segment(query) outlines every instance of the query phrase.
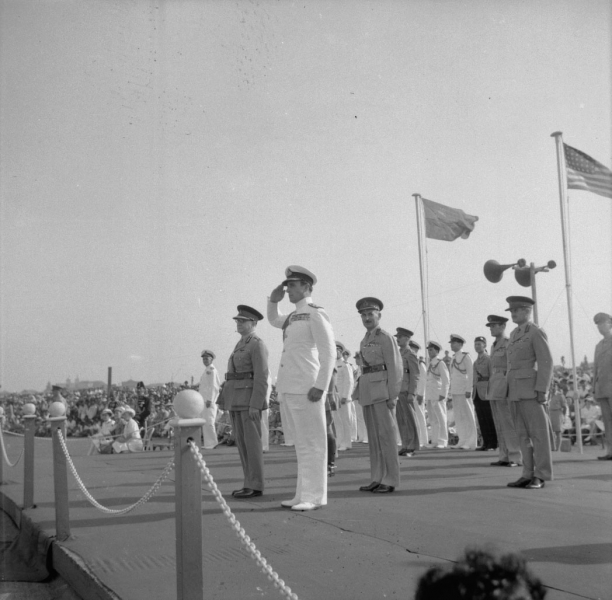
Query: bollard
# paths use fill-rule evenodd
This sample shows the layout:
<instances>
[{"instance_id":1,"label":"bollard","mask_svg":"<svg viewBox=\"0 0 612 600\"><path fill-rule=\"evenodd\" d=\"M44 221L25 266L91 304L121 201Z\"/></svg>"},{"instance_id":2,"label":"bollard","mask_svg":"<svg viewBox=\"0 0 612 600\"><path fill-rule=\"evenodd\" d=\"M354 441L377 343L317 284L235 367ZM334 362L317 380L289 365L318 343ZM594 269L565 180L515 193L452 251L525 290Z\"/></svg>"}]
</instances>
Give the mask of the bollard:
<instances>
[{"instance_id":1,"label":"bollard","mask_svg":"<svg viewBox=\"0 0 612 600\"><path fill-rule=\"evenodd\" d=\"M36 422L37 416L29 413L23 416L25 426L24 449L24 490L23 509L35 508L34 499L34 447Z\"/></svg>"},{"instance_id":2,"label":"bollard","mask_svg":"<svg viewBox=\"0 0 612 600\"><path fill-rule=\"evenodd\" d=\"M178 600L202 600L203 592L202 545L203 541L202 530L201 486L202 482L202 475L198 464L193 456L188 444L189 440L199 441L201 434L201 428L206 420L196 417L202 412L204 405L202 396L193 390L185 390L176 395L173 403L177 417L171 421L174 428L176 528L176 554L177 596Z\"/></svg>"},{"instance_id":3,"label":"bollard","mask_svg":"<svg viewBox=\"0 0 612 600\"><path fill-rule=\"evenodd\" d=\"M65 405L59 401L51 404L49 410L52 436L53 454L54 484L56 527L56 540L61 541L68 540L71 536L70 530L69 513L68 479L66 458L58 438L58 430L66 440L66 428Z\"/></svg>"}]
</instances>

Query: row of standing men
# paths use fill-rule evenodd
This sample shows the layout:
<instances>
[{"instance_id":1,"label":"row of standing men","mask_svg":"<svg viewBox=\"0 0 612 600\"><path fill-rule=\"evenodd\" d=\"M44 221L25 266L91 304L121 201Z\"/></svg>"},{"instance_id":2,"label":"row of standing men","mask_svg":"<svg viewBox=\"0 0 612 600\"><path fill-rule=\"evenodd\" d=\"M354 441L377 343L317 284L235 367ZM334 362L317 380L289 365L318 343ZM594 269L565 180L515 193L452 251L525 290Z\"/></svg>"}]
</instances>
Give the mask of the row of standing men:
<instances>
[{"instance_id":1,"label":"row of standing men","mask_svg":"<svg viewBox=\"0 0 612 600\"><path fill-rule=\"evenodd\" d=\"M474 343L479 356L474 363L463 349L466 339L452 333L450 345L455 353L449 370L439 356L441 345L431 340L427 347L429 366L420 365L417 356L418 346L408 328L398 328L393 336L379 326L384 306L378 298L364 297L355 304L367 333L360 344L356 385L350 383L350 365L341 358L346 348L335 340L329 317L311 298L317 276L303 267L293 265L286 268L284 281L271 291L266 312L269 323L283 331L283 347L276 385L285 434L293 435L297 460L297 483L294 497L280 503L284 507L299 511L314 510L327 504L328 454L336 451L329 448L330 400L339 399L339 450L350 444L350 402L358 401L369 445L371 482L359 490L379 494L392 493L400 483L399 456L412 456L421 445L444 449L448 444L446 401L450 389L459 441L452 447L463 450L476 450L477 434L475 415L478 415L485 450L498 446L500 454L495 466L523 466L522 476L508 486L540 490L553 477L548 415L545 409L546 397L552 378L553 362L545 333L530 320L534 300L519 296L507 298L513 322L517 325L509 339L505 334L507 318L491 314L486 325L495 339L490 356L486 353L486 337L477 337ZM224 384L216 403L223 410L229 411L244 474L243 487L231 493L236 498L252 498L262 495L265 486L262 441L262 412L266 407L271 382L266 345L256 332L257 323L265 317L254 308L241 304L234 319L240 338L229 359ZM201 353L206 368L199 385L205 400L205 448L216 445L211 390L220 384L210 349ZM277 306L286 294L295 309L287 315L280 312ZM430 416L431 438L427 440L424 412L425 402ZM401 448L398 454L396 428L400 428Z\"/></svg>"}]
</instances>

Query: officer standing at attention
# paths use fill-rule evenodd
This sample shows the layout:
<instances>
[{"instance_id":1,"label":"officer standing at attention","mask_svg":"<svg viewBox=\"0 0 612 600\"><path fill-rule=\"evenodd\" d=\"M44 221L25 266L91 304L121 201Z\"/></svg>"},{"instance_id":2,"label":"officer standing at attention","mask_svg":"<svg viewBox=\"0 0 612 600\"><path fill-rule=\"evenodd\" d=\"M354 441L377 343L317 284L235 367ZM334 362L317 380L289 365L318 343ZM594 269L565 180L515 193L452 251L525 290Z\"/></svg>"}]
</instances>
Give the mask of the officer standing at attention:
<instances>
[{"instance_id":1,"label":"officer standing at attention","mask_svg":"<svg viewBox=\"0 0 612 600\"><path fill-rule=\"evenodd\" d=\"M267 316L272 325L283 330L283 348L276 386L280 401L286 402L287 416L294 438L298 467L297 489L293 499L281 502L281 506L298 511L304 511L316 509L327 504L327 433L324 394L328 388L335 365L336 351L333 332L328 316L322 308L312 303L311 294L317 280L314 274L302 267L291 265L285 271L285 280L272 291L268 301ZM295 306L295 311L285 316L278 311L278 304L285 296L285 285L289 299Z\"/></svg>"},{"instance_id":2,"label":"officer standing at attention","mask_svg":"<svg viewBox=\"0 0 612 600\"><path fill-rule=\"evenodd\" d=\"M475 450L477 445L477 433L474 409L471 397L473 385L473 365L472 360L468 353L461 351L466 339L456 334L451 334L449 342L454 353L450 368L450 390L452 397L456 429L459 440L456 445L450 447L468 450Z\"/></svg>"},{"instance_id":3,"label":"officer standing at attention","mask_svg":"<svg viewBox=\"0 0 612 600\"><path fill-rule=\"evenodd\" d=\"M207 422L202 426L203 442L204 449L212 449L216 447L218 441L215 424L218 408L216 402L219 394L221 383L217 368L213 365L213 361L216 357L214 352L210 350L203 350L201 356L205 369L201 377L199 385L199 392L202 396L204 400L204 407L200 416Z\"/></svg>"},{"instance_id":4,"label":"officer standing at attention","mask_svg":"<svg viewBox=\"0 0 612 600\"><path fill-rule=\"evenodd\" d=\"M344 360L343 355L345 348L341 342L336 341L336 351L337 355L336 366L337 373L336 384L339 402L336 413L337 417L337 442L339 451L345 451L352 448L352 433L351 408L353 404L352 397L352 393L354 386L353 372L348 363Z\"/></svg>"},{"instance_id":5,"label":"officer standing at attention","mask_svg":"<svg viewBox=\"0 0 612 600\"><path fill-rule=\"evenodd\" d=\"M419 378L416 390L416 398L415 411L418 429L420 447L428 446L428 438L426 417L425 410L425 390L427 378L427 367L423 358L418 356L418 352L421 347L416 341L409 340L409 348L417 358L419 369Z\"/></svg>"},{"instance_id":6,"label":"officer standing at attention","mask_svg":"<svg viewBox=\"0 0 612 600\"><path fill-rule=\"evenodd\" d=\"M402 445L398 454L401 456L412 457L420 447L420 443L415 408L415 399L417 387L420 379L420 372L417 356L410 350L409 345L413 332L405 328L398 327L395 334L403 361L403 375L396 410L396 416Z\"/></svg>"},{"instance_id":7,"label":"officer standing at attention","mask_svg":"<svg viewBox=\"0 0 612 600\"><path fill-rule=\"evenodd\" d=\"M372 482L368 485L360 487L360 491L367 491L377 493L392 493L399 484L399 460L397 451L393 412L395 408L400 389L403 372L403 361L396 341L393 336L379 327L383 303L375 298L367 297L357 301L356 306L367 332L360 344L360 354L362 362L362 374L358 382L357 395L362 408L368 435Z\"/></svg>"},{"instance_id":8,"label":"officer standing at attention","mask_svg":"<svg viewBox=\"0 0 612 600\"><path fill-rule=\"evenodd\" d=\"M481 451L494 450L498 448L498 443L495 425L492 414L490 403L487 399L487 390L490 377L491 361L490 357L486 350L487 342L486 338L482 336L477 336L474 341L474 347L477 353L477 357L474 362L473 387L473 400L476 416L482 436L483 444L476 449Z\"/></svg>"},{"instance_id":9,"label":"officer standing at attention","mask_svg":"<svg viewBox=\"0 0 612 600\"><path fill-rule=\"evenodd\" d=\"M605 313L599 313L593 318L599 332L604 338L598 342L595 351L593 377L593 387L594 395L601 408L604 429L606 452L603 456L599 456L597 460L612 460L612 316Z\"/></svg>"},{"instance_id":10,"label":"officer standing at attention","mask_svg":"<svg viewBox=\"0 0 612 600\"><path fill-rule=\"evenodd\" d=\"M448 437L447 414L446 399L448 392L450 379L447 366L444 361L438 358L438 355L441 350L441 345L435 341L430 341L427 346L427 351L430 359L427 374L425 396L427 403L431 426L431 444L427 446L442 449L448 447Z\"/></svg>"},{"instance_id":11,"label":"officer standing at attention","mask_svg":"<svg viewBox=\"0 0 612 600\"><path fill-rule=\"evenodd\" d=\"M508 396L523 458L523 474L517 481L509 483L508 487L535 489L542 489L547 481L553 479L552 459L549 420L544 406L547 400L547 395L553 375L553 362L546 335L543 330L531 321L531 317L534 300L528 297L512 296L507 298L512 320L517 326L510 336L507 352L508 364L507 368Z\"/></svg>"},{"instance_id":12,"label":"officer standing at attention","mask_svg":"<svg viewBox=\"0 0 612 600\"><path fill-rule=\"evenodd\" d=\"M268 389L269 385L268 351L264 343L255 332L257 324L264 317L257 310L245 305L238 305L238 313L234 318L237 331L241 337L229 358L228 367L222 392L217 403L222 409L230 412L232 426L244 473L244 484L242 489L231 492L234 498L249 498L261 496L264 489L264 470L262 436L262 412L267 406Z\"/></svg>"},{"instance_id":13,"label":"officer standing at attention","mask_svg":"<svg viewBox=\"0 0 612 600\"><path fill-rule=\"evenodd\" d=\"M505 333L508 318L495 315L488 315L486 324L495 340L491 348L491 370L487 391L487 398L490 403L497 434L499 457L497 461L491 463L492 466L513 467L521 466L522 459L519 441L515 428L508 399L507 370L507 353L508 339Z\"/></svg>"}]
</instances>

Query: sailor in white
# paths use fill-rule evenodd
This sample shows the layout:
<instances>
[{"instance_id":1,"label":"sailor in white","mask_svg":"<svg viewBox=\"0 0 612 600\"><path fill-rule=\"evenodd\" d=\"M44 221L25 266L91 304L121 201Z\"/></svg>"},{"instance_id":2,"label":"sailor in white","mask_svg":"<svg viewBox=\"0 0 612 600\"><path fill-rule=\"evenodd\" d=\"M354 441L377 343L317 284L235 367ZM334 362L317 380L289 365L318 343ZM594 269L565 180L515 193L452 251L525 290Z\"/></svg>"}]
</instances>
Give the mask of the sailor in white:
<instances>
[{"instance_id":1,"label":"sailor in white","mask_svg":"<svg viewBox=\"0 0 612 600\"><path fill-rule=\"evenodd\" d=\"M450 368L450 392L452 396L456 430L459 440L453 448L468 450L476 450L478 438L472 394L473 382L473 362L469 354L461 350L465 342L464 338L456 334L451 334L449 342L454 353Z\"/></svg>"},{"instance_id":2,"label":"sailor in white","mask_svg":"<svg viewBox=\"0 0 612 600\"><path fill-rule=\"evenodd\" d=\"M286 412L294 438L298 467L296 492L294 498L280 503L284 507L301 511L319 508L327 504L327 434L324 393L329 386L336 359L336 351L333 332L328 316L322 308L312 303L311 292L317 280L314 274L302 267L290 265L285 272L286 279L272 291L268 301L268 320L273 326L283 329L284 345L279 368L276 386L281 401L286 403ZM290 301L295 305L295 310L287 316L278 312L278 303L285 297L285 287Z\"/></svg>"},{"instance_id":3,"label":"sailor in white","mask_svg":"<svg viewBox=\"0 0 612 600\"><path fill-rule=\"evenodd\" d=\"M343 352L345 348L341 342L337 341L336 345L337 359L336 363L337 375L336 384L339 401L336 420L337 439L338 450L343 451L351 449L352 445L351 438L351 408L353 403L352 396L354 386L353 371L343 358Z\"/></svg>"},{"instance_id":4,"label":"sailor in white","mask_svg":"<svg viewBox=\"0 0 612 600\"><path fill-rule=\"evenodd\" d=\"M202 426L203 442L203 449L212 449L216 447L218 440L215 425L218 410L217 401L219 394L221 381L217 370L212 361L216 358L215 353L210 350L203 350L201 356L205 369L201 377L199 385L199 392L202 396L204 400L204 407L200 416L207 422Z\"/></svg>"},{"instance_id":5,"label":"sailor in white","mask_svg":"<svg viewBox=\"0 0 612 600\"><path fill-rule=\"evenodd\" d=\"M423 359L417 356L421 346L416 342L410 339L409 348L418 358L420 376L417 384L415 409L420 445L422 447L427 445L429 439L428 435L425 408L425 390L427 378L427 367Z\"/></svg>"},{"instance_id":6,"label":"sailor in white","mask_svg":"<svg viewBox=\"0 0 612 600\"><path fill-rule=\"evenodd\" d=\"M428 447L433 447L441 449L448 447L448 437L447 414L446 399L449 387L449 375L448 370L444 361L439 359L438 355L441 350L440 344L431 340L428 344L427 349L430 360L427 372L427 377L425 395L431 427L431 443Z\"/></svg>"}]
</instances>

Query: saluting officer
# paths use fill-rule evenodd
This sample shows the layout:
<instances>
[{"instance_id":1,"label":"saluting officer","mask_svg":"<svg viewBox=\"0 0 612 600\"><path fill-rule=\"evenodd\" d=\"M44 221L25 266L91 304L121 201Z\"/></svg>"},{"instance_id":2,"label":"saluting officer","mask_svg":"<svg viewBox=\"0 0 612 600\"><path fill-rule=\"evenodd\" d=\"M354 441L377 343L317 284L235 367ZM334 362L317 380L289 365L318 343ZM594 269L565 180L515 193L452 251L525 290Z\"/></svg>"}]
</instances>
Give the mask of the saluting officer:
<instances>
[{"instance_id":1,"label":"saluting officer","mask_svg":"<svg viewBox=\"0 0 612 600\"><path fill-rule=\"evenodd\" d=\"M363 410L368 436L372 481L369 485L360 487L360 491L368 491L376 493L392 493L399 484L399 460L397 451L393 412L398 398L403 372L402 358L395 338L390 334L379 327L383 303L375 298L367 297L357 301L356 306L367 332L360 344L360 354L362 362L362 374L358 381L357 395Z\"/></svg>"},{"instance_id":2,"label":"saluting officer","mask_svg":"<svg viewBox=\"0 0 612 600\"><path fill-rule=\"evenodd\" d=\"M451 334L449 342L454 353L450 368L450 390L452 397L456 429L459 440L456 445L450 447L467 450L475 450L477 445L477 433L474 409L471 397L473 384L473 365L472 360L468 353L462 350L466 339L456 334Z\"/></svg>"},{"instance_id":3,"label":"saluting officer","mask_svg":"<svg viewBox=\"0 0 612 600\"><path fill-rule=\"evenodd\" d=\"M246 305L239 305L237 315L233 318L236 324L236 328L241 337L229 358L223 390L217 402L221 409L229 411L236 443L239 453L244 474L244 487L231 493L236 498L249 498L261 496L264 489L264 468L262 438L262 411L267 408L267 402L269 381L268 354L267 347L255 331L258 322L263 319L263 315L253 308Z\"/></svg>"},{"instance_id":4,"label":"saluting officer","mask_svg":"<svg viewBox=\"0 0 612 600\"><path fill-rule=\"evenodd\" d=\"M273 326L283 329L284 343L276 386L280 401L286 402L288 421L294 436L298 467L297 487L294 498L281 502L282 506L293 510L302 511L317 509L327 504L327 434L324 393L327 389L335 366L336 352L333 332L328 316L322 308L312 303L311 294L317 280L314 274L303 267L292 265L285 270L286 279L272 291L268 303L268 320ZM285 285L289 299L295 306L295 311L285 316L278 311L278 304L285 296Z\"/></svg>"},{"instance_id":5,"label":"saluting officer","mask_svg":"<svg viewBox=\"0 0 612 600\"><path fill-rule=\"evenodd\" d=\"M545 481L553 479L552 460L549 419L544 406L547 400L547 393L552 379L553 369L553 362L546 335L543 330L531 321L531 317L534 300L528 297L512 296L506 299L512 319L517 327L511 334L507 350L508 366L507 376L508 386L508 396L515 426L518 436L523 458L523 474L517 481L509 483L508 487L539 489L544 487Z\"/></svg>"},{"instance_id":6,"label":"saluting officer","mask_svg":"<svg viewBox=\"0 0 612 600\"><path fill-rule=\"evenodd\" d=\"M431 443L428 447L434 447L440 449L448 447L448 432L446 398L448 393L450 380L448 369L444 361L438 358L442 346L438 343L430 340L427 346L427 351L430 359L427 371L427 375L425 395L431 424Z\"/></svg>"},{"instance_id":7,"label":"saluting officer","mask_svg":"<svg viewBox=\"0 0 612 600\"><path fill-rule=\"evenodd\" d=\"M491 463L491 466L516 467L521 465L522 459L519 441L514 424L508 399L507 371L508 365L507 354L508 338L505 333L508 318L495 315L488 315L486 324L495 340L491 348L491 357L490 374L487 391L487 398L490 403L497 434L499 457L497 461Z\"/></svg>"},{"instance_id":8,"label":"saluting officer","mask_svg":"<svg viewBox=\"0 0 612 600\"><path fill-rule=\"evenodd\" d=\"M412 457L419 448L420 444L415 408L415 396L420 377L419 365L417 356L410 350L409 345L413 332L405 328L398 327L395 334L403 361L403 375L396 410L397 421L402 445L398 454L401 456Z\"/></svg>"},{"instance_id":9,"label":"saluting officer","mask_svg":"<svg viewBox=\"0 0 612 600\"><path fill-rule=\"evenodd\" d=\"M477 450L485 451L490 450L494 450L498 448L498 441L490 403L487 399L487 390L490 377L491 361L490 357L486 350L487 342L486 338L482 336L477 336L474 341L474 347L477 353L477 357L474 362L473 387L473 398L474 408L482 436L483 444Z\"/></svg>"}]
</instances>

